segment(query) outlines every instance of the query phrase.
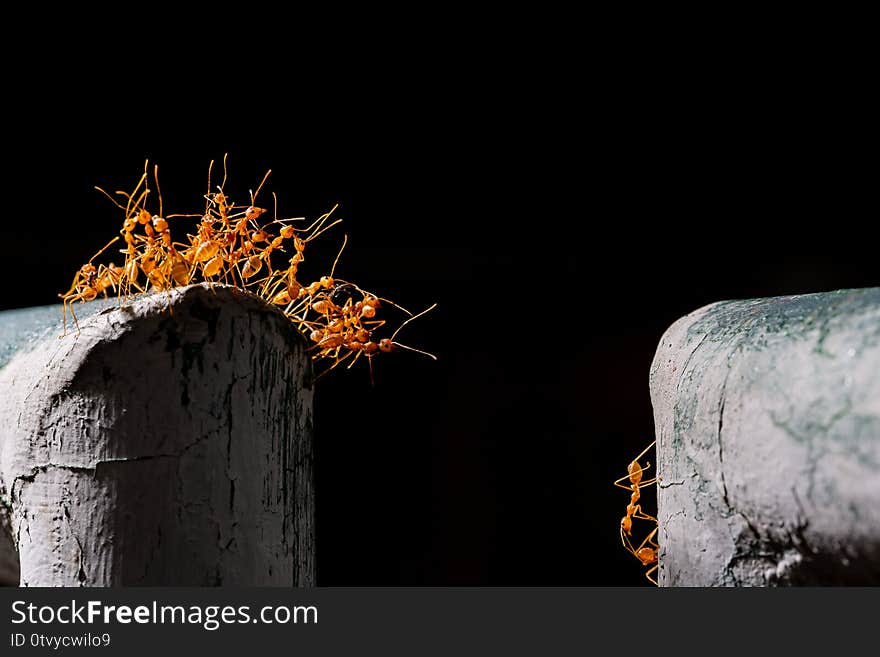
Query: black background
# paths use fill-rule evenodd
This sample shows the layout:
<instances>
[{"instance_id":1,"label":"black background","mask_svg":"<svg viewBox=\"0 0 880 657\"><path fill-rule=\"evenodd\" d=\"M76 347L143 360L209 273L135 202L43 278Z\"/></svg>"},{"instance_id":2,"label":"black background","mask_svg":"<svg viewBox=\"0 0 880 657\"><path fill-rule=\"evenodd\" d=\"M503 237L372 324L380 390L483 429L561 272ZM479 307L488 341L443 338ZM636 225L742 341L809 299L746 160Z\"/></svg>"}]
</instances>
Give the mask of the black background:
<instances>
[{"instance_id":1,"label":"black background","mask_svg":"<svg viewBox=\"0 0 880 657\"><path fill-rule=\"evenodd\" d=\"M55 303L78 267L119 230L120 212L92 188L131 189L146 160L158 164L166 211L199 211L209 161L229 152L229 193L241 200L269 168L282 215L314 217L336 204L344 223L306 254L316 276L332 261L344 231L350 239L337 273L414 310L438 302L438 309L407 327L400 340L438 354L437 363L410 353L375 360L375 387L365 367L336 372L319 382L316 398L319 585L643 585L643 569L620 545L617 527L629 496L610 485L654 435L646 376L662 331L681 315L716 300L880 285L876 241L876 108L862 75L851 66L800 50L768 48L760 56L734 39L716 53L664 44L636 52L619 43L604 51L577 39L555 39L540 48L526 39L495 48L465 33L354 48L333 71L317 73L312 66L342 46L329 36L323 50L277 45L269 53L261 37L230 31L226 49L169 60L172 38L137 41L118 31L94 50L60 49L47 66L8 66L6 97L2 309ZM115 58L142 48L136 63Z\"/></svg>"}]
</instances>

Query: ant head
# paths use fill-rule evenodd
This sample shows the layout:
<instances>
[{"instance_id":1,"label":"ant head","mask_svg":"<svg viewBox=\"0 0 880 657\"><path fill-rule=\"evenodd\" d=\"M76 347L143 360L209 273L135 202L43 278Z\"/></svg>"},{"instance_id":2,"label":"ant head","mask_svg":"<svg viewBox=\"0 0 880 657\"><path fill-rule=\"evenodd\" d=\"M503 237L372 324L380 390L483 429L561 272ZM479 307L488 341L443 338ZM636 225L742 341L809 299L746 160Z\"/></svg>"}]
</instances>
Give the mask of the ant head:
<instances>
[{"instance_id":1,"label":"ant head","mask_svg":"<svg viewBox=\"0 0 880 657\"><path fill-rule=\"evenodd\" d=\"M628 467L628 472L630 476L630 481L633 483L638 483L641 481L643 469L637 461L633 461Z\"/></svg>"},{"instance_id":2,"label":"ant head","mask_svg":"<svg viewBox=\"0 0 880 657\"><path fill-rule=\"evenodd\" d=\"M379 341L379 349L383 352L388 353L394 351L395 345L390 339L386 338Z\"/></svg>"},{"instance_id":3,"label":"ant head","mask_svg":"<svg viewBox=\"0 0 880 657\"><path fill-rule=\"evenodd\" d=\"M339 306L343 306L353 299L353 293L356 288L352 284L346 283L345 284L334 286L330 298L333 303ZM354 305L356 312L360 312L360 309L357 303Z\"/></svg>"},{"instance_id":4,"label":"ant head","mask_svg":"<svg viewBox=\"0 0 880 657\"><path fill-rule=\"evenodd\" d=\"M622 518L620 524L621 530L628 534L631 534L632 525L632 521L631 516L627 515Z\"/></svg>"},{"instance_id":5,"label":"ant head","mask_svg":"<svg viewBox=\"0 0 880 657\"><path fill-rule=\"evenodd\" d=\"M280 233L281 237L285 239L289 239L294 236L294 230L293 226L288 225L281 227Z\"/></svg>"},{"instance_id":6,"label":"ant head","mask_svg":"<svg viewBox=\"0 0 880 657\"><path fill-rule=\"evenodd\" d=\"M137 218L138 223L144 225L148 223L152 220L152 216L147 210L142 208L138 213Z\"/></svg>"},{"instance_id":7,"label":"ant head","mask_svg":"<svg viewBox=\"0 0 880 657\"><path fill-rule=\"evenodd\" d=\"M168 229L168 225L167 221L163 218L159 216L152 216L152 222L153 226L156 230L160 232L164 232Z\"/></svg>"}]
</instances>

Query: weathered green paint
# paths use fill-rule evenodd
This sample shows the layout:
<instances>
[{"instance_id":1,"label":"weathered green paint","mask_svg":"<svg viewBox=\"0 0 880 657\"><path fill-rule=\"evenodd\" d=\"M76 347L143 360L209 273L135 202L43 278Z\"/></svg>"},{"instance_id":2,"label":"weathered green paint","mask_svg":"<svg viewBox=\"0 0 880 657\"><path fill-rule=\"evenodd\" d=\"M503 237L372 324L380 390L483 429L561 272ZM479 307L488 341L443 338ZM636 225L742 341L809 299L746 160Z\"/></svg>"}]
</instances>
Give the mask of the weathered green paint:
<instances>
[{"instance_id":1,"label":"weathered green paint","mask_svg":"<svg viewBox=\"0 0 880 657\"><path fill-rule=\"evenodd\" d=\"M651 369L651 386L657 430L661 482L658 497L661 527L661 585L731 585L783 583L880 583L880 475L880 287L774 298L720 302L701 309L676 322L663 336Z\"/></svg>"}]
</instances>

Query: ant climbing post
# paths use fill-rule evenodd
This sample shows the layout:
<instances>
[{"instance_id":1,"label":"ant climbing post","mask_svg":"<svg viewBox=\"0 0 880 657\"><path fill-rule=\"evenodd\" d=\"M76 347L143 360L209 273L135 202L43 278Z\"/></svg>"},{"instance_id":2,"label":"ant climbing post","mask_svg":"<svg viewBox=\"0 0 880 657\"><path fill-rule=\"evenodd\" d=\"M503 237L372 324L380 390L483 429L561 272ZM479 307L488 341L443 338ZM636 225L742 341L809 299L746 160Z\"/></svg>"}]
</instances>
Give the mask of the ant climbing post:
<instances>
[{"instance_id":1,"label":"ant climbing post","mask_svg":"<svg viewBox=\"0 0 880 657\"><path fill-rule=\"evenodd\" d=\"M616 480L613 485L628 490L631 494L630 501L626 508L626 512L620 522L620 535L623 546L646 566L657 563L659 546L654 539L658 531L657 518L648 514L643 511L640 503L642 487L656 483L659 478L643 479L644 474L651 466L649 462L643 467L639 461L656 443L656 439L650 443L627 467L628 474ZM631 540L633 523L634 519L647 521L654 524L654 529L638 548L634 548ZM658 569L656 565L645 574L656 586L657 582L650 575ZM628 485L623 483L629 481Z\"/></svg>"},{"instance_id":2,"label":"ant climbing post","mask_svg":"<svg viewBox=\"0 0 880 657\"><path fill-rule=\"evenodd\" d=\"M620 478L614 482L615 486L631 491L631 499L626 511L626 515L621 520L621 529L631 535L632 518L637 518L656 522L656 518L643 512L639 503L640 497L640 488L657 482L656 478L645 481L642 480L643 473L652 466L648 462L644 468L640 465L639 461L649 449L655 445L655 440L639 454L628 466L628 475ZM629 479L630 485L620 483Z\"/></svg>"},{"instance_id":3,"label":"ant climbing post","mask_svg":"<svg viewBox=\"0 0 880 657\"><path fill-rule=\"evenodd\" d=\"M62 307L63 331L60 337L64 337L67 333L66 317L68 308L78 333L79 325L72 304L76 301L90 301L96 298L98 294L102 292L106 274L105 271L116 272L115 266L111 265L112 269L102 267L96 268L93 264L94 259L103 252L120 238L115 237L89 259L90 260L77 271L70 289L66 292L58 295L63 301Z\"/></svg>"}]
</instances>

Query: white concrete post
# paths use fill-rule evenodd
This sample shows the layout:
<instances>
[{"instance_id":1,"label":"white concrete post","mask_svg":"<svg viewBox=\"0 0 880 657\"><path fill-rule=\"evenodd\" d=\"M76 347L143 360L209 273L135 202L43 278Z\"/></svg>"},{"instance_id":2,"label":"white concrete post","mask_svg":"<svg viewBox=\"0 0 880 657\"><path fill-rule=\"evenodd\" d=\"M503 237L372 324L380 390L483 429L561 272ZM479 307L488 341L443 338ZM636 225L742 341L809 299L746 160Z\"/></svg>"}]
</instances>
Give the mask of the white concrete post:
<instances>
[{"instance_id":1,"label":"white concrete post","mask_svg":"<svg viewBox=\"0 0 880 657\"><path fill-rule=\"evenodd\" d=\"M880 287L809 295L715 303L678 320L663 336L652 365L650 381L658 437L659 490L660 586L870 585L880 585Z\"/></svg>"},{"instance_id":2,"label":"white concrete post","mask_svg":"<svg viewBox=\"0 0 880 657\"><path fill-rule=\"evenodd\" d=\"M61 306L0 312L0 580L25 586L315 585L315 569L311 367L303 339L281 313L249 294L224 286L195 285L141 298L120 307L114 299L77 306L81 329L60 339Z\"/></svg>"}]
</instances>

